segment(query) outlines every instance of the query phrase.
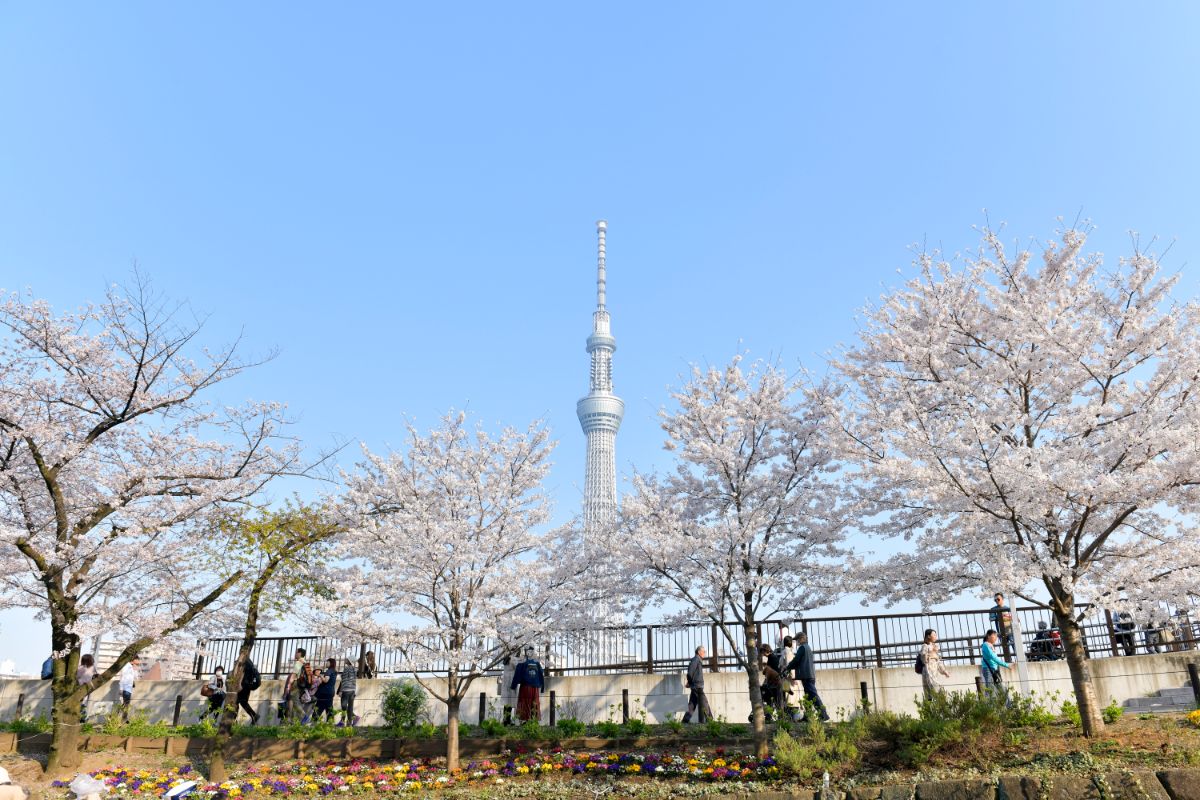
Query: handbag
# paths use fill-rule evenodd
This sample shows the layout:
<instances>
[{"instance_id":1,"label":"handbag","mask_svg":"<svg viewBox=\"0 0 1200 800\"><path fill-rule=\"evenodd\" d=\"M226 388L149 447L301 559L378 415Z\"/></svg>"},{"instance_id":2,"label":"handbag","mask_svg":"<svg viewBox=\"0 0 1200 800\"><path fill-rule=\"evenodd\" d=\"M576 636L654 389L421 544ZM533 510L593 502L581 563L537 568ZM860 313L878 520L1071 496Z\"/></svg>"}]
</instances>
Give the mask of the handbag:
<instances>
[{"instance_id":1,"label":"handbag","mask_svg":"<svg viewBox=\"0 0 1200 800\"><path fill-rule=\"evenodd\" d=\"M201 695L204 697L212 697L214 693L213 685L209 684L204 684L201 689Z\"/></svg>"}]
</instances>

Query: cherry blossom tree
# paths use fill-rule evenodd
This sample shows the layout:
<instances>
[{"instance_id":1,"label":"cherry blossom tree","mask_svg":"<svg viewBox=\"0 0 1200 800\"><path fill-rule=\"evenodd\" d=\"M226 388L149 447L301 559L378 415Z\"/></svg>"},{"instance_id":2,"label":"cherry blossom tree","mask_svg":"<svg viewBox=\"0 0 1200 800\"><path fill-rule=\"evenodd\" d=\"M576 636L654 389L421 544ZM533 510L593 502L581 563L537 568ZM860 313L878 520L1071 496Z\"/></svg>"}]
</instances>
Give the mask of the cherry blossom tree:
<instances>
[{"instance_id":1,"label":"cherry blossom tree","mask_svg":"<svg viewBox=\"0 0 1200 800\"><path fill-rule=\"evenodd\" d=\"M700 615L716 625L747 674L754 732L761 755L765 755L766 741L756 625L779 610L792 611L821 605L848 591L854 560L842 545L849 514L830 441L826 407L831 390L827 385L806 386L777 367L758 363L744 369L738 356L722 369L693 369L690 381L672 396L677 408L662 411L667 450L677 452L676 469L665 477L637 476L622 508L625 528L609 550L621 565L630 594L651 605L682 601L681 621Z\"/></svg>"},{"instance_id":2,"label":"cherry blossom tree","mask_svg":"<svg viewBox=\"0 0 1200 800\"><path fill-rule=\"evenodd\" d=\"M918 257L916 276L866 311L859 344L845 352L839 361L852 389L844 425L854 444L847 453L859 463L862 490L885 513L874 529L913 540L887 566L885 595L914 596L932 604L970 587L1043 587L1061 632L1085 734L1094 735L1104 727L1086 659L1078 603L1169 597L1200 580L1200 535L1194 527L1200 460L1200 307L1171 298L1177 278L1161 277L1158 259L1137 246L1114 267L1105 268L1100 255L1083 252L1087 232L1073 227L1042 249L1040 265L1028 248L1010 257L996 232L985 228L980 249L952 262L935 252Z\"/></svg>"},{"instance_id":3,"label":"cherry blossom tree","mask_svg":"<svg viewBox=\"0 0 1200 800\"><path fill-rule=\"evenodd\" d=\"M48 770L59 773L76 763L81 700L87 688L76 685L82 638L102 629L128 643L92 685L101 685L153 642L199 620L241 577L240 572L204 569L208 517L221 507L250 499L274 476L293 467L299 455L293 443L279 440L284 421L281 406L262 402L237 408L209 407L201 398L251 365L237 360L234 347L188 357L201 326L178 324L179 310L157 301L140 275L132 290L112 289L104 302L57 316L47 303L10 294L0 301L0 582L0 604L34 609L49 620L54 657L52 733Z\"/></svg>"},{"instance_id":4,"label":"cherry blossom tree","mask_svg":"<svg viewBox=\"0 0 1200 800\"><path fill-rule=\"evenodd\" d=\"M549 502L542 487L552 446L547 430L537 421L523 431L507 428L494 437L480 427L470 428L465 413L447 415L439 427L424 435L410 425L407 451L383 456L369 453L356 473L346 476L348 515L357 514L362 524L348 533L338 553L356 564L336 580L340 599L322 606L343 630L398 650L402 666L447 707L448 764L452 770L459 764L458 727L461 704L475 680L497 667L505 655L538 639L569 598L568 575L584 566L548 557L541 551L551 540L535 530L548 519Z\"/></svg>"}]
</instances>

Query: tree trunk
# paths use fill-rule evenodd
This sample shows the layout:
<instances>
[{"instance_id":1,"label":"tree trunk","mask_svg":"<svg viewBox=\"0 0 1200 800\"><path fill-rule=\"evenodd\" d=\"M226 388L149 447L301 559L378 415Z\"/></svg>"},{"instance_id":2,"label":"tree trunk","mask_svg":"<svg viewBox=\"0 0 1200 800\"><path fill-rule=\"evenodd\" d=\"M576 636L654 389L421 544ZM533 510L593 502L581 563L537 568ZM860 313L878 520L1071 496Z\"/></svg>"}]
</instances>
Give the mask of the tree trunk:
<instances>
[{"instance_id":1,"label":"tree trunk","mask_svg":"<svg viewBox=\"0 0 1200 800\"><path fill-rule=\"evenodd\" d=\"M237 693L241 686L242 676L256 639L262 594L282 559L276 557L267 563L252 586L248 596L243 638L235 663L228 673L226 697L218 723L218 729L213 741L210 753L210 780L218 783L226 779L224 748L230 737L238 714Z\"/></svg>"},{"instance_id":2,"label":"tree trunk","mask_svg":"<svg viewBox=\"0 0 1200 800\"><path fill-rule=\"evenodd\" d=\"M55 620L52 615L52 652L67 654L63 657L55 659L52 686L52 736L46 769L46 775L56 777L70 773L80 762L78 746L81 723L81 703L84 693L78 684L75 675L81 656L78 636L66 632L65 626L54 624Z\"/></svg>"},{"instance_id":3,"label":"tree trunk","mask_svg":"<svg viewBox=\"0 0 1200 800\"><path fill-rule=\"evenodd\" d=\"M746 664L750 702L752 709L750 722L757 756L760 760L768 756L768 748L765 721L765 713L761 688L761 673L759 669L759 661L757 631L750 599L748 596L744 609L744 629L747 657Z\"/></svg>"},{"instance_id":4,"label":"tree trunk","mask_svg":"<svg viewBox=\"0 0 1200 800\"><path fill-rule=\"evenodd\" d=\"M46 769L46 775L51 778L71 773L80 763L78 746L81 727L80 716L82 694L72 675L69 681L56 677L53 688L53 701L51 717L52 725L52 737Z\"/></svg>"},{"instance_id":5,"label":"tree trunk","mask_svg":"<svg viewBox=\"0 0 1200 800\"><path fill-rule=\"evenodd\" d=\"M1083 633L1074 615L1073 597L1066 601L1052 603L1057 623L1061 634L1073 687L1082 723L1083 734L1087 737L1093 737L1100 734L1105 727L1100 708L1097 700L1083 641Z\"/></svg>"},{"instance_id":6,"label":"tree trunk","mask_svg":"<svg viewBox=\"0 0 1200 800\"><path fill-rule=\"evenodd\" d=\"M459 733L458 729L460 714L461 697L451 694L447 700L447 770L455 770L459 768Z\"/></svg>"}]
</instances>

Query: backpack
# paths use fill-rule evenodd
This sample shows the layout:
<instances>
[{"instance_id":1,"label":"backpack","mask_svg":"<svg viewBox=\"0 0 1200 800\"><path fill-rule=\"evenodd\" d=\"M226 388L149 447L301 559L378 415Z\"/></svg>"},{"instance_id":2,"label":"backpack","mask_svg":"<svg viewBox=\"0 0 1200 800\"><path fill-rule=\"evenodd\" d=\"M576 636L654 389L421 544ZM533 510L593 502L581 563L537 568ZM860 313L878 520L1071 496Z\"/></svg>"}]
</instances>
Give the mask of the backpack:
<instances>
[{"instance_id":1,"label":"backpack","mask_svg":"<svg viewBox=\"0 0 1200 800\"><path fill-rule=\"evenodd\" d=\"M914 666L915 672L918 674L923 674L926 667L924 655L923 653L918 653Z\"/></svg>"},{"instance_id":2,"label":"backpack","mask_svg":"<svg viewBox=\"0 0 1200 800\"><path fill-rule=\"evenodd\" d=\"M251 661L247 661L244 668L245 673L242 680L243 688L250 691L258 689L261 685L261 675L255 664Z\"/></svg>"},{"instance_id":3,"label":"backpack","mask_svg":"<svg viewBox=\"0 0 1200 800\"><path fill-rule=\"evenodd\" d=\"M53 671L54 661L53 656L45 660L41 669L41 679L53 679Z\"/></svg>"}]
</instances>

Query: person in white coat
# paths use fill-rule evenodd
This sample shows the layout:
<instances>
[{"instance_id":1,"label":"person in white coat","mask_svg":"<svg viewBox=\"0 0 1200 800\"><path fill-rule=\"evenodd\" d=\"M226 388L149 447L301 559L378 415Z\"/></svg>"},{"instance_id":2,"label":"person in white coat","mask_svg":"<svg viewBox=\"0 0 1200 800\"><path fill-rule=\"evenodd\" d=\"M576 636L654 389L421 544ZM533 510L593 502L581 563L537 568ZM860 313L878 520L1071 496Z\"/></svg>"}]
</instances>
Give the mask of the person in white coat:
<instances>
[{"instance_id":1,"label":"person in white coat","mask_svg":"<svg viewBox=\"0 0 1200 800\"><path fill-rule=\"evenodd\" d=\"M503 725L510 725L514 724L512 716L517 700L517 691L511 687L516 667L516 663L511 655L506 655L503 659L497 694L501 701L503 712Z\"/></svg>"},{"instance_id":2,"label":"person in white coat","mask_svg":"<svg viewBox=\"0 0 1200 800\"><path fill-rule=\"evenodd\" d=\"M945 691L944 678L949 678L950 674L944 667L937 644L938 636L934 629L926 629L923 640L923 644L920 651L920 662L923 668L921 671L924 694L927 699L931 698L936 694Z\"/></svg>"},{"instance_id":3,"label":"person in white coat","mask_svg":"<svg viewBox=\"0 0 1200 800\"><path fill-rule=\"evenodd\" d=\"M121 670L119 674L119 686L122 702L120 709L123 721L128 724L129 710L133 692L138 675L140 663L139 657L134 656Z\"/></svg>"}]
</instances>

